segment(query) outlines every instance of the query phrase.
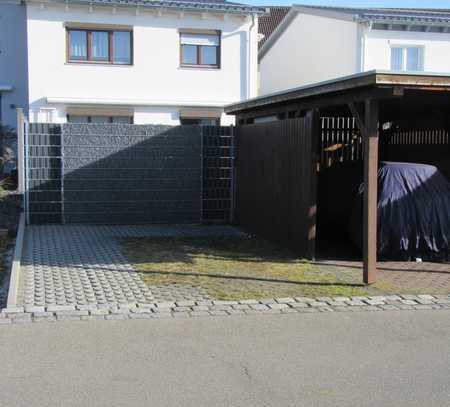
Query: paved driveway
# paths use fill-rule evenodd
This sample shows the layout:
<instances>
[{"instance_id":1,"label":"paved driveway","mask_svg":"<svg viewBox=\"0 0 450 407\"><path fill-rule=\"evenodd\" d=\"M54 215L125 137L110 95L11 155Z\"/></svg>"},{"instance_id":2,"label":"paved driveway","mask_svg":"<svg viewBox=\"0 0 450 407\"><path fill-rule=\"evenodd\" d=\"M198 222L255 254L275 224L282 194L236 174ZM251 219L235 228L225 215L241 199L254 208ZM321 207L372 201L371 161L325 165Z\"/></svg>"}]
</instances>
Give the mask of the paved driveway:
<instances>
[{"instance_id":1,"label":"paved driveway","mask_svg":"<svg viewBox=\"0 0 450 407\"><path fill-rule=\"evenodd\" d=\"M341 407L448 407L450 398L450 336L449 311L391 312L349 313L273 315L179 320L70 322L0 326L1 405L19 407L69 407L73 406L106 407L179 407L291 407L295 406Z\"/></svg>"},{"instance_id":2,"label":"paved driveway","mask_svg":"<svg viewBox=\"0 0 450 407\"><path fill-rule=\"evenodd\" d=\"M129 237L173 236L201 236L211 234L229 234L240 233L230 227L213 226L209 227L199 226L89 226L67 225L47 225L43 226L28 226L25 231L18 303L29 306L105 304L132 303L149 303L158 301L195 300L210 299L202 288L194 286L147 286L120 250L119 239Z\"/></svg>"}]
</instances>

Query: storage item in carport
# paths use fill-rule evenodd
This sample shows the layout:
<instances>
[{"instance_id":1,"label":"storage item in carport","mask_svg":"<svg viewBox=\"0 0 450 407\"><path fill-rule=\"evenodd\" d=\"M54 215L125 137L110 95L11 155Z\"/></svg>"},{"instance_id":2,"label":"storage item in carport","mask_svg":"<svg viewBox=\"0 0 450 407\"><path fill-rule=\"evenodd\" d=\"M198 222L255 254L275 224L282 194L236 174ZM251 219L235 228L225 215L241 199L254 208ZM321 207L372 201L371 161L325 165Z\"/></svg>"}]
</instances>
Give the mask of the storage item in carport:
<instances>
[{"instance_id":1,"label":"storage item in carport","mask_svg":"<svg viewBox=\"0 0 450 407\"><path fill-rule=\"evenodd\" d=\"M378 254L380 258L401 259L448 260L450 239L450 184L444 176L434 166L422 164L394 162L381 162L378 172ZM364 184L361 184L350 221L349 230L352 239L357 246L362 247L362 208Z\"/></svg>"},{"instance_id":2,"label":"storage item in carport","mask_svg":"<svg viewBox=\"0 0 450 407\"><path fill-rule=\"evenodd\" d=\"M352 212L355 198L363 178L363 165L362 161L349 161L337 164L329 168L324 169L319 172L318 191L317 228L319 238L324 240L340 238L346 232Z\"/></svg>"}]
</instances>

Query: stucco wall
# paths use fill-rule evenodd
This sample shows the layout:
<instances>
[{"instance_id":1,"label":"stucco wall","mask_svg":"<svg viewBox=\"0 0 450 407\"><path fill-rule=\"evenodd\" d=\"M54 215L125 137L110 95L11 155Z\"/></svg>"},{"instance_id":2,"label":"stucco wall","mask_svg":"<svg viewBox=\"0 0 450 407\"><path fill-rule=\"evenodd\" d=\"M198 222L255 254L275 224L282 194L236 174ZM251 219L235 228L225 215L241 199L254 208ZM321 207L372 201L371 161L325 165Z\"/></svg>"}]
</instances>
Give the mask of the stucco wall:
<instances>
[{"instance_id":1,"label":"stucco wall","mask_svg":"<svg viewBox=\"0 0 450 407\"><path fill-rule=\"evenodd\" d=\"M365 58L365 70L377 69L390 70L390 48L395 45L401 45L410 46L415 45L424 47L424 71L446 73L450 72L450 33L437 33L375 30L367 31L366 37Z\"/></svg>"},{"instance_id":2,"label":"stucco wall","mask_svg":"<svg viewBox=\"0 0 450 407\"><path fill-rule=\"evenodd\" d=\"M360 62L359 51L359 37L357 24L351 21L346 21L304 14L298 14L274 45L260 61L260 93L264 94L351 74L358 70Z\"/></svg>"},{"instance_id":3,"label":"stucco wall","mask_svg":"<svg viewBox=\"0 0 450 407\"><path fill-rule=\"evenodd\" d=\"M42 10L39 4L30 4L28 9L29 72L30 90L30 119L35 121L49 118L41 108L56 108L51 113L54 122L65 122L65 104L46 105L46 97L117 100L123 105L136 107L135 123L154 123L155 116L160 123L173 124L174 115L183 104L223 105L241 100L256 94L257 54L257 24L253 27L252 60L249 68L247 45L250 20L242 16L230 16L225 19L208 13L204 19L200 14L186 14L181 19L179 15L163 13L159 18L156 14L141 10L137 16L135 8L118 8L114 15L111 8L97 7L90 14L88 6L79 7L71 6L68 12L61 6L46 6ZM132 66L66 64L66 45L65 22L120 25L133 26L134 62ZM221 69L191 69L179 67L179 28L222 30ZM164 107L144 106L155 101L174 106ZM251 71L250 81L246 76Z\"/></svg>"},{"instance_id":4,"label":"stucco wall","mask_svg":"<svg viewBox=\"0 0 450 407\"><path fill-rule=\"evenodd\" d=\"M22 107L27 109L28 96L27 75L26 17L26 8L18 1L5 0L0 3L0 86L11 86L14 90L7 92L1 92L1 117L3 123L12 127L16 127L16 107Z\"/></svg>"}]
</instances>

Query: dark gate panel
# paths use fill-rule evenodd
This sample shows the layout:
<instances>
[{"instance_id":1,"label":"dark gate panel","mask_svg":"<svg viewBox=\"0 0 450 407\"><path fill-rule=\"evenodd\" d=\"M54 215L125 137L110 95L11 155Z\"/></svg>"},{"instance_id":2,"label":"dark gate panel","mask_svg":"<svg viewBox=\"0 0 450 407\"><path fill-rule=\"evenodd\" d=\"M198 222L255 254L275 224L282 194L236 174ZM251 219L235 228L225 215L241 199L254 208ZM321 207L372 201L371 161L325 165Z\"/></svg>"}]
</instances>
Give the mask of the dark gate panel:
<instances>
[{"instance_id":1,"label":"dark gate panel","mask_svg":"<svg viewBox=\"0 0 450 407\"><path fill-rule=\"evenodd\" d=\"M27 162L27 203L29 223L95 223L102 224L133 223L197 223L201 221L219 223L229 222L231 216L233 149L233 136L231 127L170 126L156 125L80 124L51 125L47 124L30 124L27 128L26 152Z\"/></svg>"},{"instance_id":2,"label":"dark gate panel","mask_svg":"<svg viewBox=\"0 0 450 407\"><path fill-rule=\"evenodd\" d=\"M202 194L203 198L202 203L202 218L204 223L220 223L229 222L232 218L233 209L232 204L233 198L232 194L233 190L234 146L234 142L233 127L219 126L206 126L201 128L202 134L202 171L203 175Z\"/></svg>"},{"instance_id":3,"label":"dark gate panel","mask_svg":"<svg viewBox=\"0 0 450 407\"><path fill-rule=\"evenodd\" d=\"M26 190L25 199L29 223L61 223L62 219L62 183L61 136L61 126L54 124L39 124L34 123L25 126L25 137L26 149L25 154Z\"/></svg>"},{"instance_id":4,"label":"dark gate panel","mask_svg":"<svg viewBox=\"0 0 450 407\"><path fill-rule=\"evenodd\" d=\"M306 117L273 122L241 126L237 128L237 190L236 221L245 228L293 249L299 255L310 258L314 257L315 243L315 211L317 162L316 157L318 120L315 115L311 114Z\"/></svg>"},{"instance_id":5,"label":"dark gate panel","mask_svg":"<svg viewBox=\"0 0 450 407\"><path fill-rule=\"evenodd\" d=\"M201 169L200 151L201 145L200 128L196 126L104 125L67 124L62 127L63 153L63 218L66 223L127 223L154 222L171 223L200 221Z\"/></svg>"}]
</instances>

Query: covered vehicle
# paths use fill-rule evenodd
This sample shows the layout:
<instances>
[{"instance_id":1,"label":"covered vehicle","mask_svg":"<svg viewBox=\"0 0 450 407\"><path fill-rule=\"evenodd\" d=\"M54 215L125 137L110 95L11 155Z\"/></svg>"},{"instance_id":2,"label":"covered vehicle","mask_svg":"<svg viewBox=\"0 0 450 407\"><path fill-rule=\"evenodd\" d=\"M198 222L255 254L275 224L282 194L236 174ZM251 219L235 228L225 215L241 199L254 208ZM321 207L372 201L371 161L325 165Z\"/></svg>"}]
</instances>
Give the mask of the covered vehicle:
<instances>
[{"instance_id":1,"label":"covered vehicle","mask_svg":"<svg viewBox=\"0 0 450 407\"><path fill-rule=\"evenodd\" d=\"M419 258L426 260L447 261L449 257L450 229L450 184L435 166L423 164L395 162L381 162L378 171L378 254L381 259L400 259L404 260ZM362 248L362 207L364 188L364 184L360 184L358 192L350 219L349 230L352 241L359 247Z\"/></svg>"}]
</instances>

